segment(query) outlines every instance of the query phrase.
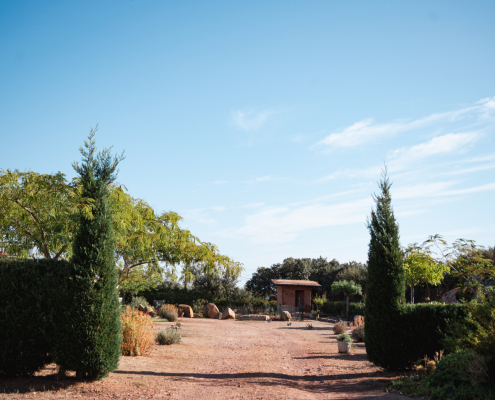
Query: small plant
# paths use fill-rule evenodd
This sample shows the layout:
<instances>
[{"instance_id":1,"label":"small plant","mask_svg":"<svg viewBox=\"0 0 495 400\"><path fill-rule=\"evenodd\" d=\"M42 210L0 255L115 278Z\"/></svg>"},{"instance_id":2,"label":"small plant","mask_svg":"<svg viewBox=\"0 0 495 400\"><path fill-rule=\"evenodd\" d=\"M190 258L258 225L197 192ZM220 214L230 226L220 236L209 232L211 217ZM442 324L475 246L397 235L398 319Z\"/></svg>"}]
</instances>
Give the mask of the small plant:
<instances>
[{"instance_id":1,"label":"small plant","mask_svg":"<svg viewBox=\"0 0 495 400\"><path fill-rule=\"evenodd\" d=\"M126 307L121 315L122 327L122 342L121 347L122 355L127 356L138 356L143 355L153 348L154 323L148 315L130 307Z\"/></svg>"},{"instance_id":2,"label":"small plant","mask_svg":"<svg viewBox=\"0 0 495 400\"><path fill-rule=\"evenodd\" d=\"M342 334L346 332L347 326L345 322L341 321L337 323L336 323L333 328L333 332L338 335L338 334Z\"/></svg>"},{"instance_id":3,"label":"small plant","mask_svg":"<svg viewBox=\"0 0 495 400\"><path fill-rule=\"evenodd\" d=\"M178 312L177 307L174 306L170 304L165 304L161 306L160 306L158 310L158 313L160 317L168 320L172 322L176 322L178 318Z\"/></svg>"},{"instance_id":4,"label":"small plant","mask_svg":"<svg viewBox=\"0 0 495 400\"><path fill-rule=\"evenodd\" d=\"M347 343L352 343L352 339L351 338L348 334L344 333L337 335L337 341L339 341Z\"/></svg>"},{"instance_id":5,"label":"small plant","mask_svg":"<svg viewBox=\"0 0 495 400\"><path fill-rule=\"evenodd\" d=\"M306 326L306 329L311 330L315 329L314 328L312 324L308 323Z\"/></svg>"},{"instance_id":6,"label":"small plant","mask_svg":"<svg viewBox=\"0 0 495 400\"><path fill-rule=\"evenodd\" d=\"M289 320L287 323L287 326L291 326L292 324L293 323Z\"/></svg>"},{"instance_id":7,"label":"small plant","mask_svg":"<svg viewBox=\"0 0 495 400\"><path fill-rule=\"evenodd\" d=\"M267 321L269 323L273 322L272 321L272 319L270 316Z\"/></svg>"},{"instance_id":8,"label":"small plant","mask_svg":"<svg viewBox=\"0 0 495 400\"><path fill-rule=\"evenodd\" d=\"M198 314L203 312L204 306L209 302L206 300L202 299L198 299L192 303L192 307L194 314Z\"/></svg>"},{"instance_id":9,"label":"small plant","mask_svg":"<svg viewBox=\"0 0 495 400\"><path fill-rule=\"evenodd\" d=\"M159 331L156 337L156 342L160 345L165 345L180 344L181 340L181 336L177 331L176 329L170 328L166 330Z\"/></svg>"},{"instance_id":10,"label":"small plant","mask_svg":"<svg viewBox=\"0 0 495 400\"><path fill-rule=\"evenodd\" d=\"M178 315L176 311L170 310L165 313L165 318L169 320L170 322L174 322L178 321Z\"/></svg>"},{"instance_id":11,"label":"small plant","mask_svg":"<svg viewBox=\"0 0 495 400\"><path fill-rule=\"evenodd\" d=\"M179 329L181 329L181 323L180 322L176 322L175 326Z\"/></svg>"},{"instance_id":12,"label":"small plant","mask_svg":"<svg viewBox=\"0 0 495 400\"><path fill-rule=\"evenodd\" d=\"M364 336L365 332L364 330L364 326L360 325L362 326L357 326L356 328L352 329L351 334L353 341L358 342L363 342L364 340Z\"/></svg>"}]
</instances>

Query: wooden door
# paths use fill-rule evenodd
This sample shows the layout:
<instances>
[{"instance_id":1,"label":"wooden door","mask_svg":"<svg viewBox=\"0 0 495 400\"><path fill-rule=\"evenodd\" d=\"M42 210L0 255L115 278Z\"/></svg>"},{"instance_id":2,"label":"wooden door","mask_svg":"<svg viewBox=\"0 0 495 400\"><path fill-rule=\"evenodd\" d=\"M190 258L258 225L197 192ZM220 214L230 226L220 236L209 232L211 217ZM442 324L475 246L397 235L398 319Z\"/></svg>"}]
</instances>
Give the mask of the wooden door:
<instances>
[{"instance_id":1,"label":"wooden door","mask_svg":"<svg viewBox=\"0 0 495 400\"><path fill-rule=\"evenodd\" d=\"M304 290L296 290L295 293L295 306L298 307L304 307Z\"/></svg>"}]
</instances>

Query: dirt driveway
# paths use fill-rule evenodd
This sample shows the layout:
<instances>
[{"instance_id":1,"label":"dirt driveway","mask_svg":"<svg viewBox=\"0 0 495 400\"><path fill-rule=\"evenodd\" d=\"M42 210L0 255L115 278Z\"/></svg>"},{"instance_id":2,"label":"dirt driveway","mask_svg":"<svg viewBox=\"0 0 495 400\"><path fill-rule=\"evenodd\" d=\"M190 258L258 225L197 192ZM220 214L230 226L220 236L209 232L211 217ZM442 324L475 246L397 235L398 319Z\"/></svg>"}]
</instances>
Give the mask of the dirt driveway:
<instances>
[{"instance_id":1,"label":"dirt driveway","mask_svg":"<svg viewBox=\"0 0 495 400\"><path fill-rule=\"evenodd\" d=\"M358 343L353 355L339 355L335 336L329 323L309 321L293 322L291 328L284 322L227 321L181 318L183 344L168 346L156 346L147 357L122 357L118 370L100 382L83 382L70 377L62 381L56 381L54 365L50 366L31 379L0 379L0 399L34 398L45 399L157 399L340 399L405 399L406 397L384 392L383 385L394 376L374 366L366 360L364 345ZM171 323L156 323L156 330L165 329ZM313 324L313 331L305 328L308 322Z\"/></svg>"}]
</instances>

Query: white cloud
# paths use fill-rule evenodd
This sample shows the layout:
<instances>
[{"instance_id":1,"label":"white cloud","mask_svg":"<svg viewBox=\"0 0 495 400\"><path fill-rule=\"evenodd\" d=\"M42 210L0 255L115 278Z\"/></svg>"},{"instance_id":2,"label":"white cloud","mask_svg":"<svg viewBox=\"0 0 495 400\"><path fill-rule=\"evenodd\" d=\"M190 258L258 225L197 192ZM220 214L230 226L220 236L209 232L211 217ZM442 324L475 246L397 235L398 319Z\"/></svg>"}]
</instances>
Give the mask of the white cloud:
<instances>
[{"instance_id":1,"label":"white cloud","mask_svg":"<svg viewBox=\"0 0 495 400\"><path fill-rule=\"evenodd\" d=\"M266 181L274 179L270 176L263 176L265 177L256 178L256 181Z\"/></svg>"},{"instance_id":2,"label":"white cloud","mask_svg":"<svg viewBox=\"0 0 495 400\"><path fill-rule=\"evenodd\" d=\"M457 121L465 117L476 113L486 117L495 109L495 97L480 100L476 105L449 112L432 114L426 117L411 121L396 121L387 123L377 124L370 118L359 121L341 131L333 132L314 146L325 146L328 148L344 148L357 146L374 140L380 138L384 138L396 135L396 134L428 126L436 122L445 121Z\"/></svg>"},{"instance_id":3,"label":"white cloud","mask_svg":"<svg viewBox=\"0 0 495 400\"><path fill-rule=\"evenodd\" d=\"M232 113L232 118L237 128L247 132L259 129L264 124L276 113L274 110L266 110L258 112L250 111L244 111L238 110L233 112Z\"/></svg>"}]
</instances>

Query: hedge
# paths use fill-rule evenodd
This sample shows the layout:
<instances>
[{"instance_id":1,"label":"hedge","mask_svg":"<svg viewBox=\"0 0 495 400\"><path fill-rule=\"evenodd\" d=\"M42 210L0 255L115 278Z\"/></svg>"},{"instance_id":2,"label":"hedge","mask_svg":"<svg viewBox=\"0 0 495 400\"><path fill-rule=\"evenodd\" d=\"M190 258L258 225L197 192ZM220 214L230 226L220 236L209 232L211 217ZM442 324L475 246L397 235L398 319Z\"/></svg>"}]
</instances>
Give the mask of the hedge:
<instances>
[{"instance_id":1,"label":"hedge","mask_svg":"<svg viewBox=\"0 0 495 400\"><path fill-rule=\"evenodd\" d=\"M320 311L324 314L333 315L338 315L344 317L346 313L346 301L328 301L323 304ZM356 315L364 315L364 303L355 303L349 302L349 318L352 319Z\"/></svg>"},{"instance_id":2,"label":"hedge","mask_svg":"<svg viewBox=\"0 0 495 400\"><path fill-rule=\"evenodd\" d=\"M71 265L65 261L46 259L12 259L0 258L0 374L11 376L29 376L38 371L51 361L50 352L52 338L56 328L54 318L63 313L63 308L67 306L67 302L63 299L64 291L60 290L67 278Z\"/></svg>"}]
</instances>

